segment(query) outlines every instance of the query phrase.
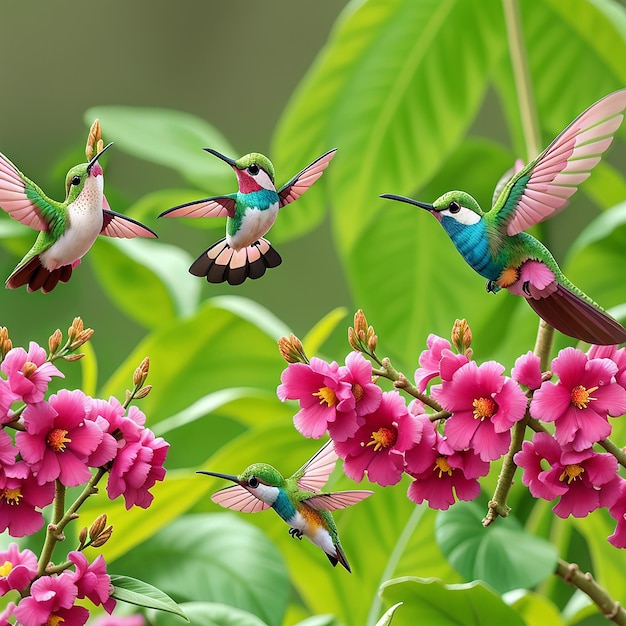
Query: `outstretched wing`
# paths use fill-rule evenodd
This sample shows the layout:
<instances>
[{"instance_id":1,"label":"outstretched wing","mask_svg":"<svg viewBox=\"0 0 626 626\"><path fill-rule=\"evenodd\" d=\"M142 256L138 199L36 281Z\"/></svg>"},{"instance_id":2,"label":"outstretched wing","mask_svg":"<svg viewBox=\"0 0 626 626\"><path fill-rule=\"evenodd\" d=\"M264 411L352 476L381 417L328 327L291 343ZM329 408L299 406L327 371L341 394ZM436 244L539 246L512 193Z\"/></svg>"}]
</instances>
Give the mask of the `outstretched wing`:
<instances>
[{"instance_id":1,"label":"outstretched wing","mask_svg":"<svg viewBox=\"0 0 626 626\"><path fill-rule=\"evenodd\" d=\"M221 217L234 217L235 211L235 194L224 196L218 196L190 202L176 206L161 213L158 217L189 217L193 218L204 217L208 218Z\"/></svg>"},{"instance_id":2,"label":"outstretched wing","mask_svg":"<svg viewBox=\"0 0 626 626\"><path fill-rule=\"evenodd\" d=\"M103 210L103 225L100 234L111 237L120 238L133 238L138 237L157 238L156 233L139 222L121 214L108 210Z\"/></svg>"},{"instance_id":3,"label":"outstretched wing","mask_svg":"<svg viewBox=\"0 0 626 626\"><path fill-rule=\"evenodd\" d=\"M319 451L296 472L293 476L297 481L300 488L311 491L320 491L322 487L326 484L330 475L333 471L338 457L334 449L333 441L329 440Z\"/></svg>"},{"instance_id":4,"label":"outstretched wing","mask_svg":"<svg viewBox=\"0 0 626 626\"><path fill-rule=\"evenodd\" d=\"M268 509L269 505L257 498L240 485L234 485L218 491L211 496L211 500L219 505L232 510L248 513L253 513Z\"/></svg>"},{"instance_id":5,"label":"outstretched wing","mask_svg":"<svg viewBox=\"0 0 626 626\"><path fill-rule=\"evenodd\" d=\"M305 500L306 504L317 510L321 510L332 511L346 508L361 501L375 493L373 491L363 490L351 490L338 492L316 494Z\"/></svg>"},{"instance_id":6,"label":"outstretched wing","mask_svg":"<svg viewBox=\"0 0 626 626\"><path fill-rule=\"evenodd\" d=\"M305 168L279 189L278 193L280 201L280 208L296 200L316 182L321 176L331 160L335 155L337 149L332 149L321 156Z\"/></svg>"},{"instance_id":7,"label":"outstretched wing","mask_svg":"<svg viewBox=\"0 0 626 626\"><path fill-rule=\"evenodd\" d=\"M591 106L574 120L548 147L542 154L512 177L503 189L489 214L493 216L493 221L506 229L506 233L511 236L521 232L562 210L571 196L576 192L579 185L586 180L612 142L615 133L621 124L626 103L626 88L607 96Z\"/></svg>"},{"instance_id":8,"label":"outstretched wing","mask_svg":"<svg viewBox=\"0 0 626 626\"><path fill-rule=\"evenodd\" d=\"M53 207L52 202L37 185L22 174L7 157L0 153L0 207L14 219L27 226L36 230L43 231L48 230L51 223L58 214L58 210Z\"/></svg>"}]
</instances>

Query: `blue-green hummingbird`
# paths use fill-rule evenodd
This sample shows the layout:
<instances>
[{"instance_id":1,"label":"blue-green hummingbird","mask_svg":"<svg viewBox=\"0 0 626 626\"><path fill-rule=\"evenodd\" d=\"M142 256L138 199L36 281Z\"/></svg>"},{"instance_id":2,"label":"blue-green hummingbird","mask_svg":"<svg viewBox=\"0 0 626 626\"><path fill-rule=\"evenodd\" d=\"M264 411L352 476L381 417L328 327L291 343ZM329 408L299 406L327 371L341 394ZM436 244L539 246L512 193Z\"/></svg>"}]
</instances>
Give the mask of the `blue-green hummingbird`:
<instances>
[{"instance_id":1,"label":"blue-green hummingbird","mask_svg":"<svg viewBox=\"0 0 626 626\"><path fill-rule=\"evenodd\" d=\"M274 166L268 158L258 153L249 153L236 161L210 148L203 149L216 156L231 166L237 175L239 191L227 195L207 198L176 206L161 213L158 217L227 217L226 237L213 244L198 257L189 270L192 275L206 278L208 282L216 283L227 282L232 285L242 284L247 278L255 279L261 277L267 269L278 266L282 260L279 254L264 237L276 220L279 209L296 200L320 177L336 153L336 149L326 152L277 190L274 181Z\"/></svg>"},{"instance_id":2,"label":"blue-green hummingbird","mask_svg":"<svg viewBox=\"0 0 626 626\"><path fill-rule=\"evenodd\" d=\"M373 495L371 490L353 490L329 493L320 491L326 483L338 459L331 439L314 456L289 478L284 478L277 469L265 463L255 463L246 468L240 475L234 475L203 471L197 472L231 481L237 484L214 493L211 498L213 502L229 509L248 513L262 511L271 507L290 527L289 533L299 540L304 536L324 551L333 566L340 562L350 573L350 567L340 542L337 530L331 511L345 508Z\"/></svg>"},{"instance_id":3,"label":"blue-green hummingbird","mask_svg":"<svg viewBox=\"0 0 626 626\"><path fill-rule=\"evenodd\" d=\"M30 293L39 289L44 293L51 292L59 282L67 282L84 254L91 248L98 235L126 238L143 237L155 238L156 234L144 225L118 213L111 211L103 192L103 171L98 159L113 143L109 143L88 162L74 166L68 172L66 178L66 199L62 202L53 201L32 181L28 178L4 155L0 153L0 207L13 218L34 229L40 231L33 245L6 281L6 287L12 289L25 285Z\"/></svg>"},{"instance_id":4,"label":"blue-green hummingbird","mask_svg":"<svg viewBox=\"0 0 626 626\"><path fill-rule=\"evenodd\" d=\"M493 207L485 213L473 197L462 191L449 191L430 204L387 193L380 197L406 202L427 210L437 218L466 262L478 273L488 279L487 290L494 293L503 288L524 297L537 314L549 324L564 334L593 344L619 344L626 341L626 329L565 277L548 249L536 239L523 231L562 210L581 183L585 181L610 144L622 121L626 104L626 88L607 95L583 112L537 157L496 188Z\"/></svg>"}]
</instances>

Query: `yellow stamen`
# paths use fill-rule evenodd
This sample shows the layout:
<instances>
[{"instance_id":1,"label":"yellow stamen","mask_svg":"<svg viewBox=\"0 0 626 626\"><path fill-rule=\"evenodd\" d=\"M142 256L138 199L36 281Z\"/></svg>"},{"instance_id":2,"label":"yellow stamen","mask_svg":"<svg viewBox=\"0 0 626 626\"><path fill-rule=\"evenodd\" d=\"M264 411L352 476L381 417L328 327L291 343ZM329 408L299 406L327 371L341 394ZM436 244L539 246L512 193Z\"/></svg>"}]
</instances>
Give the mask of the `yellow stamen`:
<instances>
[{"instance_id":1,"label":"yellow stamen","mask_svg":"<svg viewBox=\"0 0 626 626\"><path fill-rule=\"evenodd\" d=\"M364 391L361 385L357 383L353 383L351 387L352 393L354 397L356 402L357 402L363 397L364 393Z\"/></svg>"},{"instance_id":2,"label":"yellow stamen","mask_svg":"<svg viewBox=\"0 0 626 626\"><path fill-rule=\"evenodd\" d=\"M27 379L28 378L36 371L38 366L34 363L29 361L26 361L22 367L21 371Z\"/></svg>"},{"instance_id":3,"label":"yellow stamen","mask_svg":"<svg viewBox=\"0 0 626 626\"><path fill-rule=\"evenodd\" d=\"M388 448L394 445L397 439L397 431L394 429L390 429L385 427L381 427L376 431L371 433L371 440L365 445L370 446L374 445L374 451L378 451L383 448Z\"/></svg>"},{"instance_id":4,"label":"yellow stamen","mask_svg":"<svg viewBox=\"0 0 626 626\"><path fill-rule=\"evenodd\" d=\"M18 505L22 496L20 488L4 488L2 495L8 504L13 505Z\"/></svg>"},{"instance_id":5,"label":"yellow stamen","mask_svg":"<svg viewBox=\"0 0 626 626\"><path fill-rule=\"evenodd\" d=\"M0 566L0 577L7 577L11 572L13 568L13 564L9 561L5 561L3 565Z\"/></svg>"},{"instance_id":6,"label":"yellow stamen","mask_svg":"<svg viewBox=\"0 0 626 626\"><path fill-rule=\"evenodd\" d=\"M65 444L71 442L71 439L67 438L68 431L60 428L55 428L49 432L46 439L48 446L56 452L63 452L66 448Z\"/></svg>"},{"instance_id":7,"label":"yellow stamen","mask_svg":"<svg viewBox=\"0 0 626 626\"><path fill-rule=\"evenodd\" d=\"M320 398L320 405L325 403L330 407L334 406L338 403L335 391L328 387L323 387L319 389L320 390L312 395Z\"/></svg>"},{"instance_id":8,"label":"yellow stamen","mask_svg":"<svg viewBox=\"0 0 626 626\"><path fill-rule=\"evenodd\" d=\"M598 389L598 386L593 387L588 389L581 385L578 385L572 389L571 394L571 403L576 407L580 409L586 409L590 400L596 400L596 398L592 397L591 398L591 394Z\"/></svg>"},{"instance_id":9,"label":"yellow stamen","mask_svg":"<svg viewBox=\"0 0 626 626\"><path fill-rule=\"evenodd\" d=\"M57 626L61 623L65 621L62 617L55 614L51 614L46 622L45 626Z\"/></svg>"},{"instance_id":10,"label":"yellow stamen","mask_svg":"<svg viewBox=\"0 0 626 626\"><path fill-rule=\"evenodd\" d=\"M581 477L585 470L584 468L575 464L570 465L566 465L565 468L559 478L560 481L566 481L569 485L575 480Z\"/></svg>"},{"instance_id":11,"label":"yellow stamen","mask_svg":"<svg viewBox=\"0 0 626 626\"><path fill-rule=\"evenodd\" d=\"M473 412L475 419L481 419L479 420L489 419L495 415L498 409L498 404L490 397L485 398L480 398L474 399L472 404L474 408Z\"/></svg>"},{"instance_id":12,"label":"yellow stamen","mask_svg":"<svg viewBox=\"0 0 626 626\"><path fill-rule=\"evenodd\" d=\"M438 471L438 477L441 478L444 473L451 477L452 473L452 469L450 465L449 465L445 456L441 456L436 459L435 464L433 471Z\"/></svg>"}]
</instances>

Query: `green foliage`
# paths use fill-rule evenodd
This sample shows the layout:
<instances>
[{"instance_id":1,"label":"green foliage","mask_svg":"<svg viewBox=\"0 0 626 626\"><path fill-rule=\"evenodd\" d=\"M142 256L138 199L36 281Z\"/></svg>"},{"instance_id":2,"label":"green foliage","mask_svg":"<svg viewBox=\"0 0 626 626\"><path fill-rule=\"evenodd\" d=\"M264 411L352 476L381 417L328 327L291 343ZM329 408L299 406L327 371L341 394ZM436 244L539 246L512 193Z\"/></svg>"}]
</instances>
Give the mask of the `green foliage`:
<instances>
[{"instance_id":1,"label":"green foliage","mask_svg":"<svg viewBox=\"0 0 626 626\"><path fill-rule=\"evenodd\" d=\"M142 581L127 576L115 575L111 575L111 582L113 589L111 596L121 601L143 607L157 609L157 610L177 615L183 618L189 623L189 620L179 606L168 596L160 590Z\"/></svg>"}]
</instances>

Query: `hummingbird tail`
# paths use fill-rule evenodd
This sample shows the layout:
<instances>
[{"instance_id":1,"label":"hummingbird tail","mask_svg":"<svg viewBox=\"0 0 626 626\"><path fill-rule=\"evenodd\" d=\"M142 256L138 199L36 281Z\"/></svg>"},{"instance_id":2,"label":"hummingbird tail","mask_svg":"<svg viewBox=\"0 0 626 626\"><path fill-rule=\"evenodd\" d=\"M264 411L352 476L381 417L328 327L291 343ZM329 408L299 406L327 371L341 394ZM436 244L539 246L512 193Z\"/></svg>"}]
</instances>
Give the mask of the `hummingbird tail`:
<instances>
[{"instance_id":1,"label":"hummingbird tail","mask_svg":"<svg viewBox=\"0 0 626 626\"><path fill-rule=\"evenodd\" d=\"M281 257L266 239L261 238L251 245L237 251L230 247L224 238L210 247L196 259L189 269L190 274L201 277L205 276L208 282L215 283L227 282L232 285L242 284L247 278L254 279L260 278L265 272L267 268L277 267L282 261Z\"/></svg>"},{"instance_id":2,"label":"hummingbird tail","mask_svg":"<svg viewBox=\"0 0 626 626\"><path fill-rule=\"evenodd\" d=\"M42 266L37 254L25 263L18 266L9 277L6 282L6 287L10 289L15 289L27 284L28 292L33 292L41 289L42 293L48 293L54 289L59 282L68 282L71 276L73 267L72 265L65 265L59 268L52 270L48 270Z\"/></svg>"},{"instance_id":3,"label":"hummingbird tail","mask_svg":"<svg viewBox=\"0 0 626 626\"><path fill-rule=\"evenodd\" d=\"M342 548L338 543L335 546L336 551L335 555L333 555L326 553L329 560L334 568L338 562L351 574L351 569L344 552Z\"/></svg>"}]
</instances>

